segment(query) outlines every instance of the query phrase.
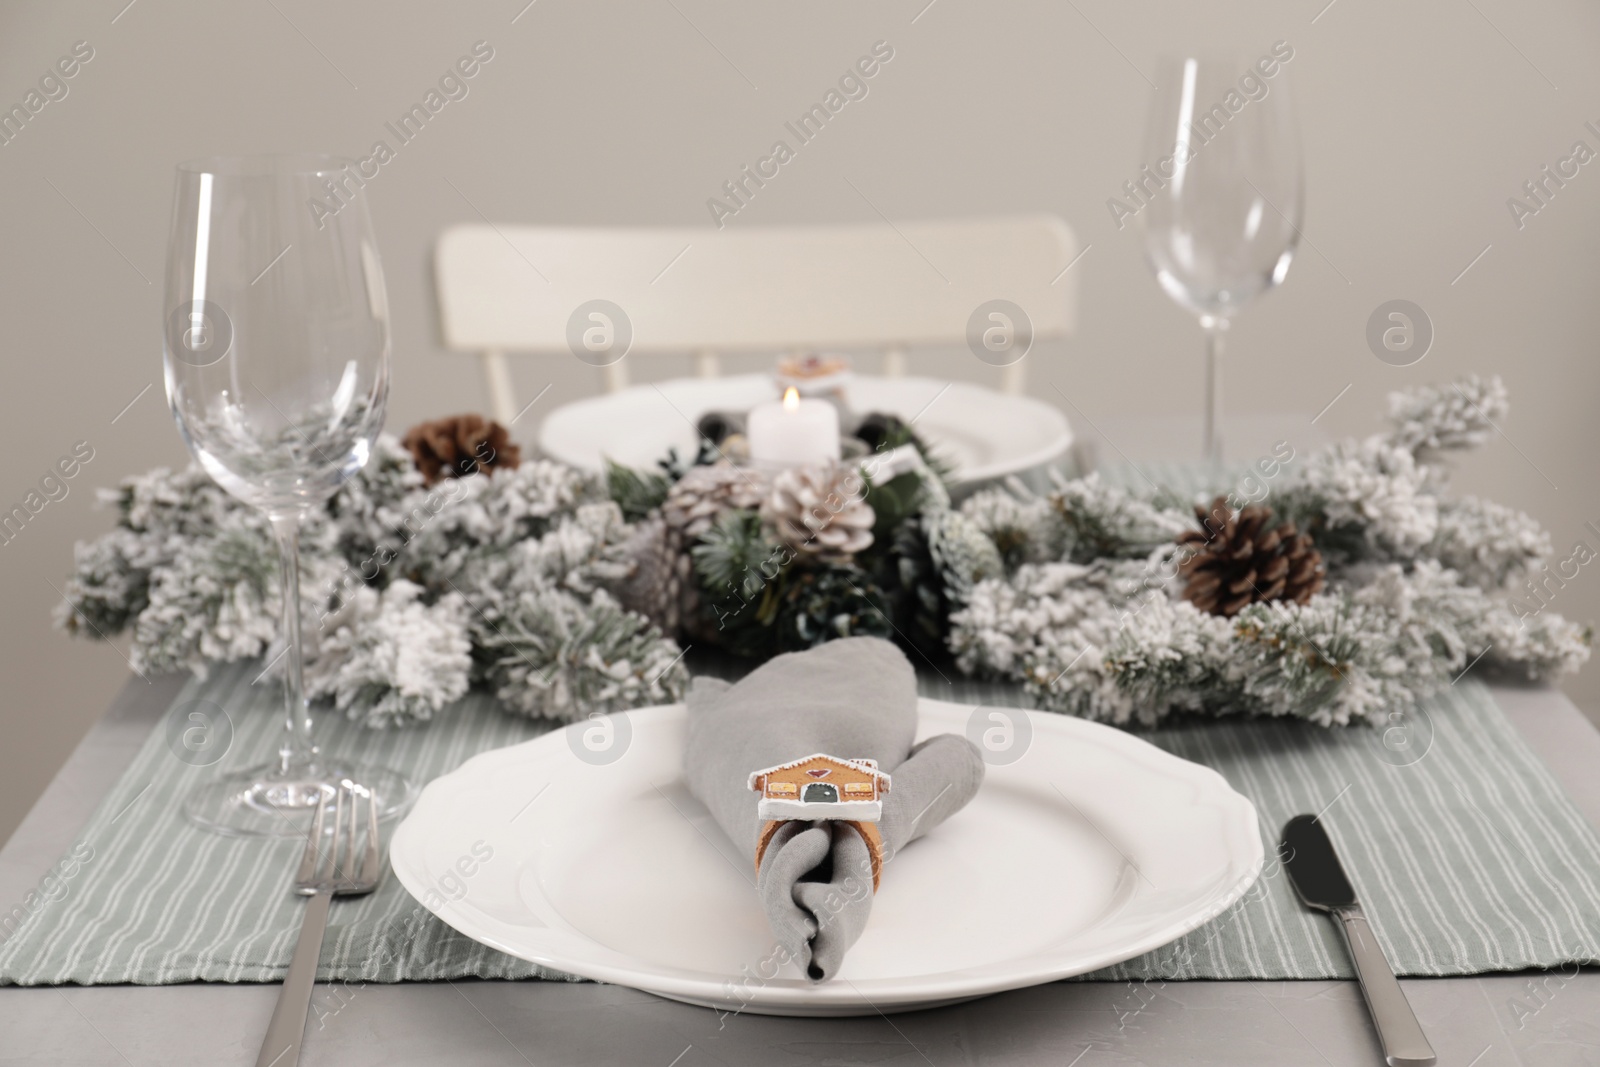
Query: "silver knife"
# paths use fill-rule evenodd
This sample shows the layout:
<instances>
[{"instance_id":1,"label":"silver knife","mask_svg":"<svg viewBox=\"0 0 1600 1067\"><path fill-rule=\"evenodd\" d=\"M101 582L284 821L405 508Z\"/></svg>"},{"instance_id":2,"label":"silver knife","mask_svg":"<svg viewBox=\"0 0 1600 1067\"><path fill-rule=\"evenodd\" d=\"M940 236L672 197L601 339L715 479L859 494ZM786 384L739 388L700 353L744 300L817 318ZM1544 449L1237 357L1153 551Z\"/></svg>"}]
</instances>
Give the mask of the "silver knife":
<instances>
[{"instance_id":1,"label":"silver knife","mask_svg":"<svg viewBox=\"0 0 1600 1067\"><path fill-rule=\"evenodd\" d=\"M1371 929L1332 844L1316 815L1297 815L1285 825L1279 854L1300 899L1310 908L1329 912L1338 922L1356 967L1360 985L1378 1034L1389 1067L1431 1067L1438 1061Z\"/></svg>"}]
</instances>

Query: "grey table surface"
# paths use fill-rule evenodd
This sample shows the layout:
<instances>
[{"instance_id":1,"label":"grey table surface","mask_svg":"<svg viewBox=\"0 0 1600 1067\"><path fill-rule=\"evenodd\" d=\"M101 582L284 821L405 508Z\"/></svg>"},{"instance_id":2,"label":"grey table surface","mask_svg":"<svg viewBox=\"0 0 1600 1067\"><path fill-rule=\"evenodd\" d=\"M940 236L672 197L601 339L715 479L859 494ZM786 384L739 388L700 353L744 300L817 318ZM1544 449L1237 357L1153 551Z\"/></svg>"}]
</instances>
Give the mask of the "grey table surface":
<instances>
[{"instance_id":1,"label":"grey table surface","mask_svg":"<svg viewBox=\"0 0 1600 1067\"><path fill-rule=\"evenodd\" d=\"M466 981L319 988L303 1061L308 1067L417 1064L482 1065L622 1064L669 1067L727 1064L933 1065L1010 1064L1092 1067L1111 1065L1371 1065L1383 1063L1356 984L1342 981L1153 983L1142 987L1100 982L1060 982L932 1011L838 1020L729 1016L606 984ZM279 986L192 984L158 987L0 988L0 1065L254 1064ZM1405 989L1444 1067L1553 1067L1600 1063L1600 970L1405 980ZM67 847L171 701L182 679L131 680L104 717L86 736L0 854L0 902L19 901ZM1591 822L1600 827L1600 735L1563 695L1549 690L1497 687L1496 700Z\"/></svg>"}]
</instances>

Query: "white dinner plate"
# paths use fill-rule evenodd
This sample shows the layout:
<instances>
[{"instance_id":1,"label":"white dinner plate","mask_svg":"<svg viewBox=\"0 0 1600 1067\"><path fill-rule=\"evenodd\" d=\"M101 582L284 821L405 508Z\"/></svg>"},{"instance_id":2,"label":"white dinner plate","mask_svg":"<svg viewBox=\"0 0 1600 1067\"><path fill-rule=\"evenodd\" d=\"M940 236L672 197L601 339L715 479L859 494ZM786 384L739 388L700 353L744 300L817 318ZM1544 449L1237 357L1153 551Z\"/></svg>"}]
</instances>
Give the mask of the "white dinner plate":
<instances>
[{"instance_id":1,"label":"white dinner plate","mask_svg":"<svg viewBox=\"0 0 1600 1067\"><path fill-rule=\"evenodd\" d=\"M548 967L713 1008L817 1017L922 1009L1084 973L1158 948L1219 914L1249 888L1264 858L1254 806L1216 774L1113 728L1059 715L1021 712L1013 727L991 709L922 700L918 736L965 732L976 714L980 730L1010 730L1015 761L991 766L974 802L891 859L864 933L833 980L813 985L792 962L778 967L773 938L755 892L751 867L688 791L681 772L686 712L678 705L621 713L610 723L592 721L473 758L429 784L392 838L390 863L405 888L458 931L483 944Z\"/></svg>"},{"instance_id":2,"label":"white dinner plate","mask_svg":"<svg viewBox=\"0 0 1600 1067\"><path fill-rule=\"evenodd\" d=\"M953 469L955 483L982 481L1016 474L1060 458L1073 442L1066 416L1050 405L1029 397L1011 396L970 383L916 378L855 377L846 388L851 407L860 413L885 412L915 423L915 429ZM582 469L600 471L606 458L634 468L651 468L675 446L680 456L693 457L697 446L696 421L708 411L744 411L780 395L771 375L755 374L715 379L680 379L638 386L570 403L551 412L540 425L539 448L549 457Z\"/></svg>"}]
</instances>

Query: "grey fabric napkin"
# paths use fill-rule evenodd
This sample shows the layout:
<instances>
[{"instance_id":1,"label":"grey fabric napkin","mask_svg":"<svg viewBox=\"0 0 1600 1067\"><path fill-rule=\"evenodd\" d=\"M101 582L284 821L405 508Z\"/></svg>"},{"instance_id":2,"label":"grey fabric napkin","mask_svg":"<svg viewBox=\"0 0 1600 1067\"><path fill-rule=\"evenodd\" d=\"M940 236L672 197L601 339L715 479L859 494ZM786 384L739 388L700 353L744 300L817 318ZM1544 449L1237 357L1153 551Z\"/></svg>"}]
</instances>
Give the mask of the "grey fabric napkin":
<instances>
[{"instance_id":1,"label":"grey fabric napkin","mask_svg":"<svg viewBox=\"0 0 1600 1067\"><path fill-rule=\"evenodd\" d=\"M976 793L983 779L983 760L968 739L947 733L912 747L918 719L914 670L896 646L877 638L849 638L773 659L735 684L704 677L695 678L688 699L688 738L685 761L689 789L753 864L761 826L757 813L760 796L748 787L749 773L820 752L845 759L872 758L892 777L878 828L883 840L884 880L893 878L892 860L899 850L963 807ZM756 885L780 948L815 982L831 977L862 932L871 909L873 888L868 847L853 829L828 821L783 824L767 847Z\"/></svg>"}]
</instances>

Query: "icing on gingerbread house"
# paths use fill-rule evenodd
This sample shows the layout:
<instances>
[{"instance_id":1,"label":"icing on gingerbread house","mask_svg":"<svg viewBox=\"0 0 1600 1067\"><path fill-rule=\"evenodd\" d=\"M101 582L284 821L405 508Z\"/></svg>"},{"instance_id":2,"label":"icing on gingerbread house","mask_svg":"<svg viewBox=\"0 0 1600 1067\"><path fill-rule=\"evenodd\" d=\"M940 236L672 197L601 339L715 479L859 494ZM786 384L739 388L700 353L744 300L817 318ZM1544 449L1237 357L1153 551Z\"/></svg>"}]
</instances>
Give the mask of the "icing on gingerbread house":
<instances>
[{"instance_id":1,"label":"icing on gingerbread house","mask_svg":"<svg viewBox=\"0 0 1600 1067\"><path fill-rule=\"evenodd\" d=\"M825 819L875 822L882 816L881 795L890 790L890 776L878 770L875 759L843 759L820 753L751 773L747 787L762 794L757 813L762 820L821 820Z\"/></svg>"}]
</instances>

